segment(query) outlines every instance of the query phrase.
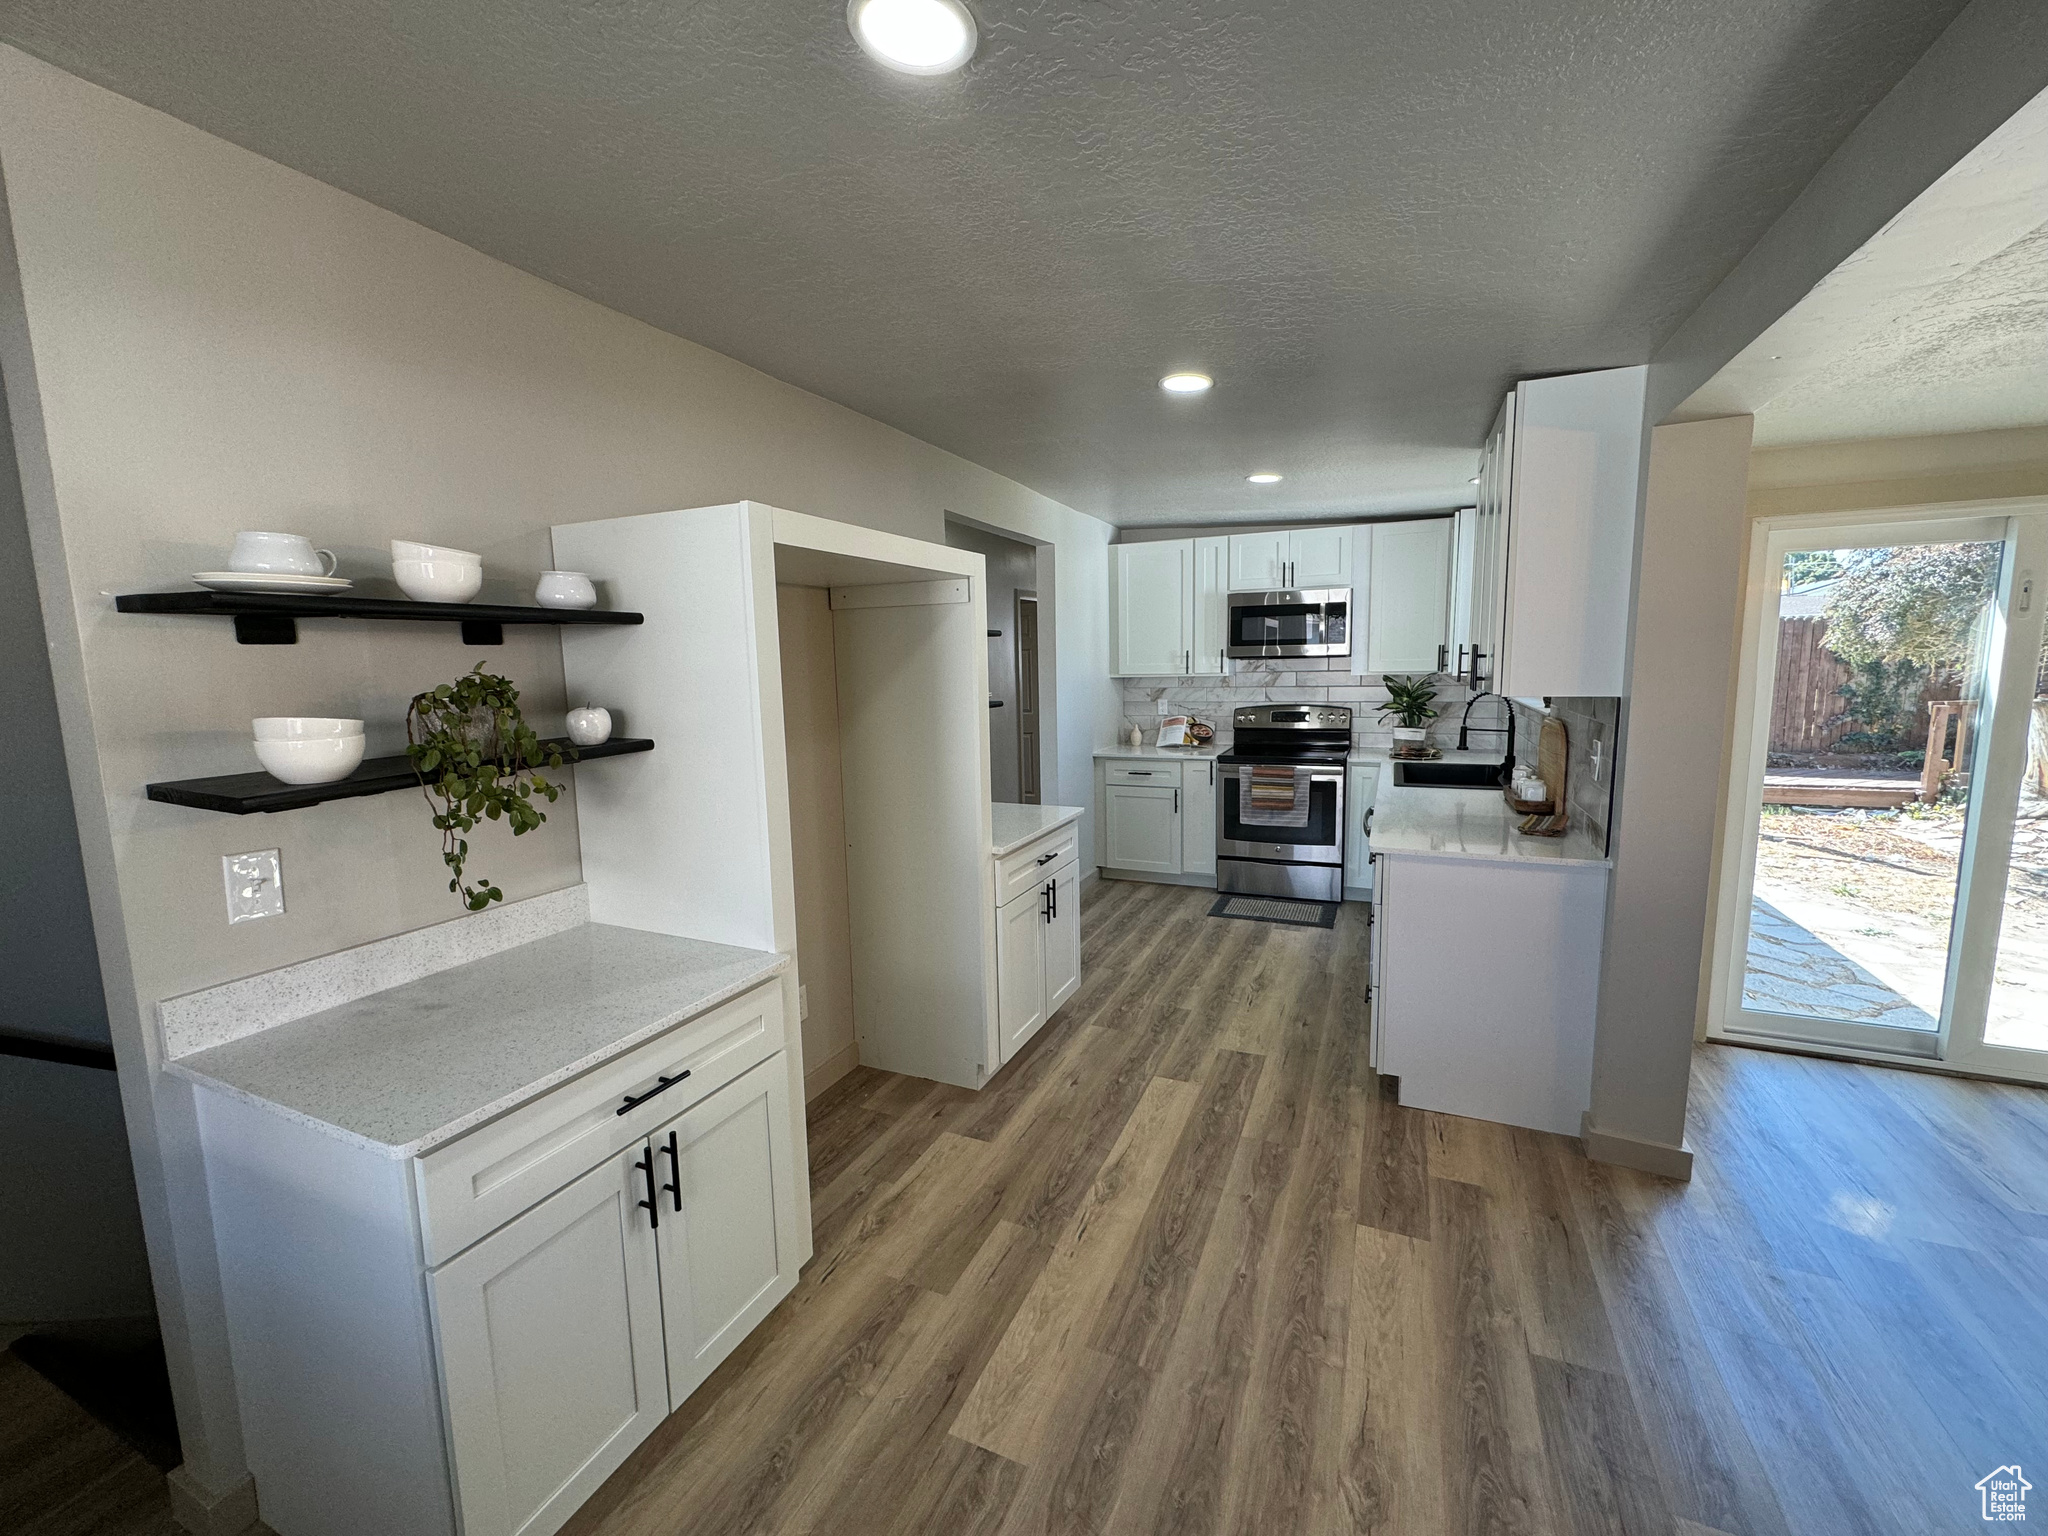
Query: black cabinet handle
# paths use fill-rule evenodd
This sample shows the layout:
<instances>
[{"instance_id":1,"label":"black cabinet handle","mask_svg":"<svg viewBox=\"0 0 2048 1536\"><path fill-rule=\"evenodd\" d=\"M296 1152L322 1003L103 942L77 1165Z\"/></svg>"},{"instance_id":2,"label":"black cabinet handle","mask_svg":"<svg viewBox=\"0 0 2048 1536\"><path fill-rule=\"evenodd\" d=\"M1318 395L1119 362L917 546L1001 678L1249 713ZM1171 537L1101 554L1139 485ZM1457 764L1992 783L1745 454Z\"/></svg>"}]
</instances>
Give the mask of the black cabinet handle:
<instances>
[{"instance_id":1,"label":"black cabinet handle","mask_svg":"<svg viewBox=\"0 0 2048 1536\"><path fill-rule=\"evenodd\" d=\"M1448 669L1448 644L1440 644L1437 671L1442 674Z\"/></svg>"},{"instance_id":2,"label":"black cabinet handle","mask_svg":"<svg viewBox=\"0 0 2048 1536\"><path fill-rule=\"evenodd\" d=\"M1054 879L1049 885L1051 900L1051 914L1053 919L1057 919L1058 880Z\"/></svg>"},{"instance_id":3,"label":"black cabinet handle","mask_svg":"<svg viewBox=\"0 0 2048 1536\"><path fill-rule=\"evenodd\" d=\"M1051 902L1051 886L1050 883L1041 888L1041 915L1042 921L1048 924L1052 921Z\"/></svg>"},{"instance_id":4,"label":"black cabinet handle","mask_svg":"<svg viewBox=\"0 0 2048 1536\"><path fill-rule=\"evenodd\" d=\"M1177 788L1172 791L1173 799L1173 814L1179 815L1179 791Z\"/></svg>"},{"instance_id":5,"label":"black cabinet handle","mask_svg":"<svg viewBox=\"0 0 2048 1536\"><path fill-rule=\"evenodd\" d=\"M637 1206L649 1211L651 1228L658 1228L659 1215L653 1150L651 1146L646 1149L646 1157L642 1160L636 1160L633 1168L644 1172L648 1198L636 1202Z\"/></svg>"},{"instance_id":6,"label":"black cabinet handle","mask_svg":"<svg viewBox=\"0 0 2048 1536\"><path fill-rule=\"evenodd\" d=\"M678 1132L672 1128L668 1135L665 1151L671 1163L671 1177L673 1182L665 1184L661 1187L671 1193L675 1212L680 1213L682 1209L680 1194L680 1169L678 1139Z\"/></svg>"},{"instance_id":7,"label":"black cabinet handle","mask_svg":"<svg viewBox=\"0 0 2048 1536\"><path fill-rule=\"evenodd\" d=\"M1041 867L1047 863L1052 861L1058 857L1058 850L1048 853L1035 860L1035 864Z\"/></svg>"},{"instance_id":8,"label":"black cabinet handle","mask_svg":"<svg viewBox=\"0 0 2048 1536\"><path fill-rule=\"evenodd\" d=\"M691 1076L690 1069L686 1069L675 1077L658 1077L657 1084L654 1088L639 1096L626 1096L621 1106L615 1112L618 1116L622 1116Z\"/></svg>"}]
</instances>

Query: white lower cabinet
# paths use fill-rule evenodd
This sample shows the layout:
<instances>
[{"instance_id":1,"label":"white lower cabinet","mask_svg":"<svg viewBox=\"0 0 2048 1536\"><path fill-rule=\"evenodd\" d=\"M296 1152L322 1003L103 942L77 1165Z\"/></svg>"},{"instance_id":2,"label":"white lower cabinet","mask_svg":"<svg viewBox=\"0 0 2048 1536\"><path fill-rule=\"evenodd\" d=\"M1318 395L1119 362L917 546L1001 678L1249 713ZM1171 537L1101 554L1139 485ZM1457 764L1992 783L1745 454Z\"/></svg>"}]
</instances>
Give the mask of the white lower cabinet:
<instances>
[{"instance_id":1,"label":"white lower cabinet","mask_svg":"<svg viewBox=\"0 0 2048 1536\"><path fill-rule=\"evenodd\" d=\"M801 1238L797 1223L787 1075L779 1059L765 1062L654 1133L649 1143L657 1166L658 1225L650 1224L658 1250L669 1391L677 1404L687 1397L796 1283Z\"/></svg>"},{"instance_id":2,"label":"white lower cabinet","mask_svg":"<svg viewBox=\"0 0 2048 1536\"><path fill-rule=\"evenodd\" d=\"M1079 865L1070 829L1046 840L1049 845L1060 841L1061 860L1051 863L1038 885L1005 901L997 910L998 1029L1002 1061L1007 1062L1078 989L1081 975ZM1027 861L1036 851L1035 844L1014 857Z\"/></svg>"},{"instance_id":3,"label":"white lower cabinet","mask_svg":"<svg viewBox=\"0 0 2048 1536\"><path fill-rule=\"evenodd\" d=\"M640 1181L631 1152L599 1166L430 1275L459 1505L465 1536L550 1531L560 1525L670 1411L670 1386L663 1355L663 1310L654 1232L631 1192Z\"/></svg>"},{"instance_id":4,"label":"white lower cabinet","mask_svg":"<svg viewBox=\"0 0 2048 1536\"><path fill-rule=\"evenodd\" d=\"M1178 875L1182 870L1179 787L1110 783L1105 791L1107 865L1114 869Z\"/></svg>"},{"instance_id":5,"label":"white lower cabinet","mask_svg":"<svg viewBox=\"0 0 2048 1536\"><path fill-rule=\"evenodd\" d=\"M267 1525L285 1536L549 1536L795 1285L810 1242L799 1211L805 1152L784 1028L782 977L708 1010L446 1143L402 1159L221 1092L196 1093L247 1452Z\"/></svg>"},{"instance_id":6,"label":"white lower cabinet","mask_svg":"<svg viewBox=\"0 0 2048 1536\"><path fill-rule=\"evenodd\" d=\"M1213 760L1191 760L1183 766L1181 817L1181 872L1188 875L1214 875L1216 871L1216 767Z\"/></svg>"},{"instance_id":7,"label":"white lower cabinet","mask_svg":"<svg viewBox=\"0 0 2048 1536\"><path fill-rule=\"evenodd\" d=\"M1373 866L1369 844L1370 821L1381 769L1379 762L1350 766L1347 775L1347 815L1349 819L1345 832L1343 885L1347 894L1365 891L1373 885Z\"/></svg>"}]
</instances>

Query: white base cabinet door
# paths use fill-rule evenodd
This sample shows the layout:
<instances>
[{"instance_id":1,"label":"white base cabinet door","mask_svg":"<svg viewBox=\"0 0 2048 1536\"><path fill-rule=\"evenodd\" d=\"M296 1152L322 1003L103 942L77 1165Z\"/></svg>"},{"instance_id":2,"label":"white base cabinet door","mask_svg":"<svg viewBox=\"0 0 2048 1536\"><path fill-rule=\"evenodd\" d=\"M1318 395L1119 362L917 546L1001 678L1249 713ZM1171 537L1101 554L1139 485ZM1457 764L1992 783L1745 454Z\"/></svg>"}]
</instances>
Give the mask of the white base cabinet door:
<instances>
[{"instance_id":1,"label":"white base cabinet door","mask_svg":"<svg viewBox=\"0 0 2048 1536\"><path fill-rule=\"evenodd\" d=\"M1180 792L1177 788L1110 784L1105 791L1106 825L1106 864L1114 869L1171 874L1181 873L1182 861L1179 802Z\"/></svg>"},{"instance_id":2,"label":"white base cabinet door","mask_svg":"<svg viewBox=\"0 0 2048 1536\"><path fill-rule=\"evenodd\" d=\"M1050 1018L1078 989L1081 975L1080 888L1078 860L1061 865L1051 878L1050 914L1043 931L1045 1015Z\"/></svg>"},{"instance_id":3,"label":"white base cabinet door","mask_svg":"<svg viewBox=\"0 0 2048 1536\"><path fill-rule=\"evenodd\" d=\"M1181 817L1182 873L1214 875L1216 869L1216 769L1213 760L1195 760L1184 764Z\"/></svg>"},{"instance_id":4,"label":"white base cabinet door","mask_svg":"<svg viewBox=\"0 0 2048 1536\"><path fill-rule=\"evenodd\" d=\"M643 1143L593 1169L429 1276L440 1343L447 1421L464 1536L542 1536L557 1529L670 1411L654 1232L635 1200L644 1176L633 1166L646 1153Z\"/></svg>"},{"instance_id":5,"label":"white base cabinet door","mask_svg":"<svg viewBox=\"0 0 2048 1536\"><path fill-rule=\"evenodd\" d=\"M1345 844L1343 884L1347 891L1369 889L1373 882L1373 866L1369 844L1370 818L1380 776L1380 763L1374 762L1349 768L1347 775L1347 813L1349 820L1345 830Z\"/></svg>"},{"instance_id":6,"label":"white base cabinet door","mask_svg":"<svg viewBox=\"0 0 2048 1536\"><path fill-rule=\"evenodd\" d=\"M1035 1033L1048 1015L1045 993L1045 894L1042 885L998 908L997 943L999 1044L1005 1062Z\"/></svg>"},{"instance_id":7,"label":"white base cabinet door","mask_svg":"<svg viewBox=\"0 0 2048 1536\"><path fill-rule=\"evenodd\" d=\"M801 1248L796 1213L796 1174L788 1151L791 1107L788 1073L779 1055L763 1062L652 1134L659 1224L652 1227L658 1253L670 1392L680 1403L797 1283Z\"/></svg>"}]
</instances>

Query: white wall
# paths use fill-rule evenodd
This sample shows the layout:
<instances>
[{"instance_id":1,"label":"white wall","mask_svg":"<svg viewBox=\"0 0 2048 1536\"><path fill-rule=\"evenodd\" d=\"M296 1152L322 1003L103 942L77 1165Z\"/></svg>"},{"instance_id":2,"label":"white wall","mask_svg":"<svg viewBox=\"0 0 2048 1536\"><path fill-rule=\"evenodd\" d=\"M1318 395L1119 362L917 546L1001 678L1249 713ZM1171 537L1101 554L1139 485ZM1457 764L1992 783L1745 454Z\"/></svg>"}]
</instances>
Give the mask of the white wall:
<instances>
[{"instance_id":1,"label":"white wall","mask_svg":"<svg viewBox=\"0 0 2048 1536\"><path fill-rule=\"evenodd\" d=\"M0 161L12 238L1 253L0 341L113 1031L190 1472L213 1489L239 1478L241 1456L188 1093L157 1074L149 1010L157 999L447 918L453 911L423 805L403 794L247 821L146 802L147 781L249 768L247 719L265 713L346 713L372 721L372 750L396 748L405 699L483 658L512 676L543 723L563 707L559 649L550 631L511 632L504 648L473 653L440 626L306 623L296 648L237 648L226 623L116 616L105 593L184 585L188 572L213 567L238 527L286 527L338 551L346 576L375 577L386 539L410 535L481 550L507 596L529 589L553 523L751 499L941 542L948 510L1040 545L1059 565L1057 728L1062 796L1085 800L1091 747L1115 729L1103 608L1109 526L895 430L583 300L347 195L21 55L0 48ZM515 900L579 879L573 794L531 838L478 838L476 862ZM288 915L229 930L222 909L220 854L275 845L283 849Z\"/></svg>"}]
</instances>

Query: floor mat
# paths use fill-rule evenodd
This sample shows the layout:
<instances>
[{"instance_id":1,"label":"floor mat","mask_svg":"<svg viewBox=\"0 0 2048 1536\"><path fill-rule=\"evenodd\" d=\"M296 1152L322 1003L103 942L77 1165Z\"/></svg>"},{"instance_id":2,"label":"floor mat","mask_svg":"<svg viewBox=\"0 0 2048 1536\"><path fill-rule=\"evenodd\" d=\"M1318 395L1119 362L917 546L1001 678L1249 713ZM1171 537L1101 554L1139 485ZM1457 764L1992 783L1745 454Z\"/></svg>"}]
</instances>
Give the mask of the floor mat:
<instances>
[{"instance_id":1,"label":"floor mat","mask_svg":"<svg viewBox=\"0 0 2048 1536\"><path fill-rule=\"evenodd\" d=\"M1226 894L1218 897L1207 915L1289 925L1333 928L1340 904L1252 895Z\"/></svg>"}]
</instances>

